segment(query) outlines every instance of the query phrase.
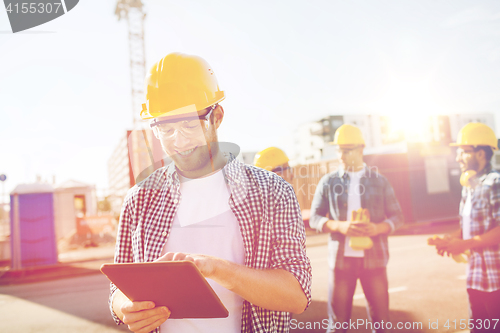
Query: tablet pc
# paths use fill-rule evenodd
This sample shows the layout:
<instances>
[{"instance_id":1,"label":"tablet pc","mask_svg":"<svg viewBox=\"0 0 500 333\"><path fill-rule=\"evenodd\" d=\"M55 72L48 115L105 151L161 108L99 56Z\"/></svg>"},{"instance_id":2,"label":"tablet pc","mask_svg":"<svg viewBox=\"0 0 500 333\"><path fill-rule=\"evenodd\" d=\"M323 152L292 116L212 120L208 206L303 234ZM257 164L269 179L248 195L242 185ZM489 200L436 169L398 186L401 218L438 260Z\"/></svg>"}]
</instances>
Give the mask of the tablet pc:
<instances>
[{"instance_id":1,"label":"tablet pc","mask_svg":"<svg viewBox=\"0 0 500 333\"><path fill-rule=\"evenodd\" d=\"M223 318L229 315L227 310L217 295L195 265L189 261L175 261L171 262L130 263L116 264L102 264L101 271L132 301L153 301L156 306L167 306L171 312L170 319L193 318Z\"/></svg>"}]
</instances>

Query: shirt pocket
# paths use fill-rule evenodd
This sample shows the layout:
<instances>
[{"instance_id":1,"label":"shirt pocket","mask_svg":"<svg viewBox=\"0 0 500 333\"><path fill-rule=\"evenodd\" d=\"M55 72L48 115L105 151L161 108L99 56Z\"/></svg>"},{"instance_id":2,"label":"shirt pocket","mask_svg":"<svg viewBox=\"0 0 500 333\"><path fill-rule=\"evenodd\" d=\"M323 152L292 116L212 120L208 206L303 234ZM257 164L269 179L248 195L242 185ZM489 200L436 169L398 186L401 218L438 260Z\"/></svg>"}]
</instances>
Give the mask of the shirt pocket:
<instances>
[{"instance_id":1,"label":"shirt pocket","mask_svg":"<svg viewBox=\"0 0 500 333\"><path fill-rule=\"evenodd\" d=\"M489 206L488 200L484 198L478 198L472 200L471 216L473 224L476 224L478 221L480 224L475 226L481 226L482 229L484 226L483 222L487 219ZM475 231L474 228L471 228L471 232Z\"/></svg>"},{"instance_id":2,"label":"shirt pocket","mask_svg":"<svg viewBox=\"0 0 500 333\"><path fill-rule=\"evenodd\" d=\"M385 207L383 187L379 186L373 186L367 190L368 195L365 203L370 213L370 217L372 222L377 222L381 221L385 219Z\"/></svg>"},{"instance_id":3,"label":"shirt pocket","mask_svg":"<svg viewBox=\"0 0 500 333\"><path fill-rule=\"evenodd\" d=\"M486 210L488 207L488 200L484 198L480 198L472 201L472 209L475 210Z\"/></svg>"}]
</instances>

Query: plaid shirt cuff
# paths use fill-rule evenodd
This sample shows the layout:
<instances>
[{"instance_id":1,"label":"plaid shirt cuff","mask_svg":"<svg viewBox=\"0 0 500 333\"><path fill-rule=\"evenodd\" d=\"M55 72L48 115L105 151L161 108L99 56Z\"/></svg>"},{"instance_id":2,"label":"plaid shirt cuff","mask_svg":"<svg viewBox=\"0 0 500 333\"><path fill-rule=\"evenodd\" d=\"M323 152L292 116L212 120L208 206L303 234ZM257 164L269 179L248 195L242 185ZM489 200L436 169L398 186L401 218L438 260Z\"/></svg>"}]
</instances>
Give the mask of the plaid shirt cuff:
<instances>
[{"instance_id":1,"label":"plaid shirt cuff","mask_svg":"<svg viewBox=\"0 0 500 333\"><path fill-rule=\"evenodd\" d=\"M323 231L323 227L325 223L329 220L327 217L321 217L318 221L317 225L316 226L316 231L320 233Z\"/></svg>"},{"instance_id":2,"label":"plaid shirt cuff","mask_svg":"<svg viewBox=\"0 0 500 333\"><path fill-rule=\"evenodd\" d=\"M112 286L111 291L111 293L109 299L109 308L113 319L116 324L119 325L124 324L116 314L113 309L113 301L116 294L116 290L117 290L116 286Z\"/></svg>"},{"instance_id":3,"label":"plaid shirt cuff","mask_svg":"<svg viewBox=\"0 0 500 333\"><path fill-rule=\"evenodd\" d=\"M396 230L396 228L393 221L389 219L384 220L383 222L387 223L390 227L391 231L389 232L392 233Z\"/></svg>"}]
</instances>

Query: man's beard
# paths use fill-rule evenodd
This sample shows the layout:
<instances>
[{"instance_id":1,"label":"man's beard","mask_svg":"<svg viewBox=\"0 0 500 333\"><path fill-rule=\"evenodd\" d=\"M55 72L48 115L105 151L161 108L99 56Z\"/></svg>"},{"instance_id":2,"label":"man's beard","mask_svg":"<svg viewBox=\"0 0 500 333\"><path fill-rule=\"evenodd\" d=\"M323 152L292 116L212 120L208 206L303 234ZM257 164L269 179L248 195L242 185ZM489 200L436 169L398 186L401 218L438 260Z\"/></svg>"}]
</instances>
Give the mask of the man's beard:
<instances>
[{"instance_id":1,"label":"man's beard","mask_svg":"<svg viewBox=\"0 0 500 333\"><path fill-rule=\"evenodd\" d=\"M465 165L465 169L464 171L470 170L479 171L479 164L476 158L474 156L474 159L469 160L467 164Z\"/></svg>"}]
</instances>

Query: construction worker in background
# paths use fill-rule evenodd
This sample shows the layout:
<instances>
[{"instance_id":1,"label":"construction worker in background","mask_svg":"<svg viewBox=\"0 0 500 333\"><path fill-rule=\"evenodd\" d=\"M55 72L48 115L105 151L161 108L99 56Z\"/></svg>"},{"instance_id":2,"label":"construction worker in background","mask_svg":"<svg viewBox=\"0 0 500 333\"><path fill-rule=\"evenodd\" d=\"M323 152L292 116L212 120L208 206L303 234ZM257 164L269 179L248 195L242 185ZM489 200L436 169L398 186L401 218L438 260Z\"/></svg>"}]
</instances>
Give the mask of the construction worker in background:
<instances>
[{"instance_id":1,"label":"construction worker in background","mask_svg":"<svg viewBox=\"0 0 500 333\"><path fill-rule=\"evenodd\" d=\"M166 153L174 160L170 165L159 169L146 179L129 190L123 204L118 231L115 258L115 263L189 260L195 264L229 311L229 317L214 319L168 319L171 311L165 307L157 307L150 301L132 302L112 284L110 299L111 310L116 323L126 323L131 331L142 332L289 332L290 312L302 313L311 301L311 266L305 252L305 232L298 203L292 187L282 179L267 171L240 163L233 154L223 151L217 137L217 131L224 117L224 110L219 103L226 97L220 89L213 70L205 60L196 56L173 53L166 56L153 66L147 78L147 104L143 104L142 119L151 119L150 125Z\"/></svg>"},{"instance_id":2,"label":"construction worker in background","mask_svg":"<svg viewBox=\"0 0 500 333\"><path fill-rule=\"evenodd\" d=\"M372 168L368 168L363 161L363 152L365 141L359 128L345 123L336 130L333 144L338 146L338 152L342 165L338 170L322 177L316 189L311 206L310 226L320 232L329 232L330 236L328 247L329 251L329 292L328 303L329 325L327 332L346 332L349 327L353 298L358 278L360 280L367 303L368 316L374 332L388 332L385 325L389 320L389 307L388 284L386 269L389 257L387 236L403 224L403 214L390 184L387 179Z\"/></svg>"},{"instance_id":3,"label":"construction worker in background","mask_svg":"<svg viewBox=\"0 0 500 333\"><path fill-rule=\"evenodd\" d=\"M461 228L452 233L447 235L436 244L438 254L457 255L469 252L466 286L469 298L471 325L468 325L472 332L493 331L498 332L500 324L494 325L500 318L500 172L492 169L490 161L493 155L493 151L498 149L496 136L492 129L486 125L479 123L469 123L462 128L457 137L457 142L449 145L457 146L456 159L460 166L462 173L460 181L463 186L459 212Z\"/></svg>"},{"instance_id":4,"label":"construction worker in background","mask_svg":"<svg viewBox=\"0 0 500 333\"><path fill-rule=\"evenodd\" d=\"M293 180L293 174L288 162L289 162L289 159L283 150L275 147L269 147L257 153L254 158L254 166L270 171L275 173L291 184Z\"/></svg>"}]
</instances>

